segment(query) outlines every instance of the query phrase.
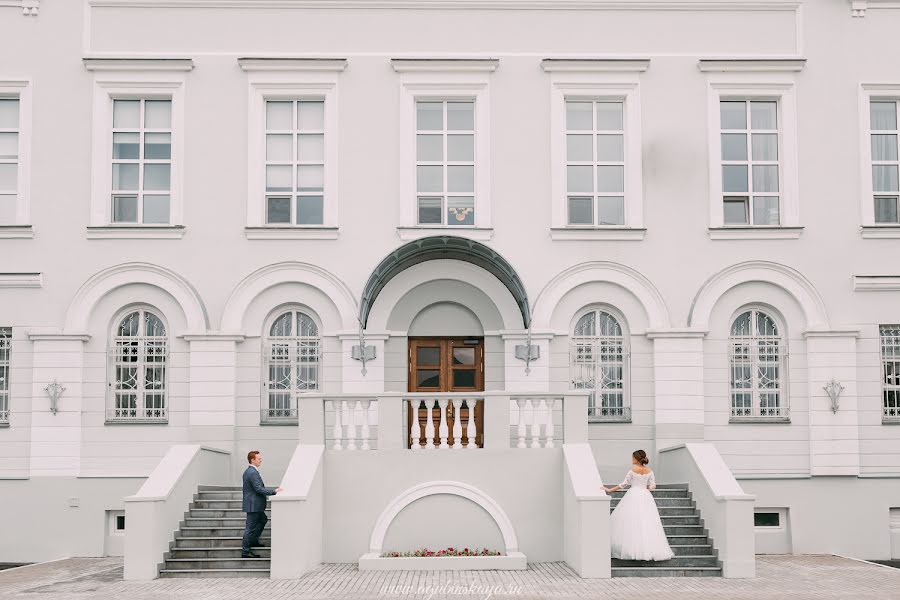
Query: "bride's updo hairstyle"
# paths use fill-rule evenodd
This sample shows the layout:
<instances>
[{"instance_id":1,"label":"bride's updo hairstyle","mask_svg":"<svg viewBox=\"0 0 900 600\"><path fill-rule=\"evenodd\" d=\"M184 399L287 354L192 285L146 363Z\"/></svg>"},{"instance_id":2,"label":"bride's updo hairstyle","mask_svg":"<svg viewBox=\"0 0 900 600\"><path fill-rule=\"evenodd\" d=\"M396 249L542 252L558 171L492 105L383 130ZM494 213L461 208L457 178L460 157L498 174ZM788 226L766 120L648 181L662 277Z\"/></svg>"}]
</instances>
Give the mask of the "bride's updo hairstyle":
<instances>
[{"instance_id":1,"label":"bride's updo hairstyle","mask_svg":"<svg viewBox=\"0 0 900 600\"><path fill-rule=\"evenodd\" d=\"M648 465L649 461L647 454L644 450L638 450L633 453L633 458L638 461L639 464L643 466Z\"/></svg>"}]
</instances>

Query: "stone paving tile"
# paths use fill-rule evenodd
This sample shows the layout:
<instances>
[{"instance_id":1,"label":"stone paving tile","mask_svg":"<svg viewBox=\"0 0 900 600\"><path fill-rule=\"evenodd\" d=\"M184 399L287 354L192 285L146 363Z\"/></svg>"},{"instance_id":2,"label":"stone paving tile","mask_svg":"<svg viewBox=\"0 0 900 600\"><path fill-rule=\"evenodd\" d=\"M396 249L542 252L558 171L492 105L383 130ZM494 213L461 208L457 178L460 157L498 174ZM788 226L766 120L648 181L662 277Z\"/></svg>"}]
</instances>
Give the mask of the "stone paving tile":
<instances>
[{"instance_id":1,"label":"stone paving tile","mask_svg":"<svg viewBox=\"0 0 900 600\"><path fill-rule=\"evenodd\" d=\"M804 600L809 599L900 600L900 570L832 556L759 556L757 560L757 578L750 580L729 580L717 578L626 578L606 580L582 580L564 563L532 563L526 571L423 571L385 572L359 571L355 564L325 564L298 580L276 581L261 579L164 579L146 582L123 582L121 559L69 559L0 572L0 597L4 600L232 600L259 597L269 600L368 600L377 598L405 600L469 599L522 600L586 598L628 600L662 597L666 600L697 600L716 599L739 600Z\"/></svg>"}]
</instances>

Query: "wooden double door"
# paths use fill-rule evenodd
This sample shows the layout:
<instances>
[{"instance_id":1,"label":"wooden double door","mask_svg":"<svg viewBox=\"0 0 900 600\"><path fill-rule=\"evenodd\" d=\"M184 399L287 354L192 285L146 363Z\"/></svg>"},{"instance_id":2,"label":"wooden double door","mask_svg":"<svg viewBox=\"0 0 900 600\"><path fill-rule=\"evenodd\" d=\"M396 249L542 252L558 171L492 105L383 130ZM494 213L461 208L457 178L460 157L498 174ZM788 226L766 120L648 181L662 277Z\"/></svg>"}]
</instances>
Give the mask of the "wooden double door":
<instances>
[{"instance_id":1,"label":"wooden double door","mask_svg":"<svg viewBox=\"0 0 900 600\"><path fill-rule=\"evenodd\" d=\"M484 338L460 337L418 337L409 339L408 391L417 393L480 392L484 391ZM410 400L408 404L408 447L412 447L415 435L414 416L418 422L419 436L424 440L428 414L430 409L435 430L435 445L439 445L439 423L445 419L449 430L448 444L454 444L452 428L454 422L456 406L448 404L445 415L440 415L440 409L434 401ZM458 399L454 402L461 411L460 418L463 427L462 446L474 443L480 447L482 442L483 414L482 400L466 399L464 403ZM477 430L474 441L469 439L468 430L469 410L474 410L474 420Z\"/></svg>"}]
</instances>

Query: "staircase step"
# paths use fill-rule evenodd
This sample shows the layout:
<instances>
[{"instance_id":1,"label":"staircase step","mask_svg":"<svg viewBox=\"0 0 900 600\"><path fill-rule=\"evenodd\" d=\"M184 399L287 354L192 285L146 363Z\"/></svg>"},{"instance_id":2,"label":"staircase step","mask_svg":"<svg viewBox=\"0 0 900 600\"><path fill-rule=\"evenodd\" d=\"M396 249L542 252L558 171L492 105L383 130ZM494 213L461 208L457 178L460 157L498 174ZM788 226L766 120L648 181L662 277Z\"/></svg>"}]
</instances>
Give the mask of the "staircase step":
<instances>
[{"instance_id":1,"label":"staircase step","mask_svg":"<svg viewBox=\"0 0 900 600\"><path fill-rule=\"evenodd\" d=\"M196 548L194 547L173 549L166 553L165 559L196 559L200 558L221 559L239 559L241 554L241 550L238 544L238 547L228 548ZM271 548L254 548L253 553L258 555L262 558L271 558Z\"/></svg>"},{"instance_id":2,"label":"staircase step","mask_svg":"<svg viewBox=\"0 0 900 600\"><path fill-rule=\"evenodd\" d=\"M613 568L611 573L612 577L721 577L722 573L721 568L717 567L650 567L643 566L639 567L621 567Z\"/></svg>"},{"instance_id":3,"label":"staircase step","mask_svg":"<svg viewBox=\"0 0 900 600\"><path fill-rule=\"evenodd\" d=\"M188 559L177 558L165 560L165 570L192 570L196 569L211 570L226 570L239 569L243 570L254 569L270 569L270 558L242 558L232 559L210 558L200 558Z\"/></svg>"},{"instance_id":4,"label":"staircase step","mask_svg":"<svg viewBox=\"0 0 900 600\"><path fill-rule=\"evenodd\" d=\"M613 558L611 564L612 568L632 567L669 567L673 568L694 567L720 567L717 556L707 555L683 555L664 561L649 561L618 559Z\"/></svg>"},{"instance_id":5,"label":"staircase step","mask_svg":"<svg viewBox=\"0 0 900 600\"><path fill-rule=\"evenodd\" d=\"M231 501L235 500L240 501L244 500L242 492L227 492L223 491L221 492L200 492L194 495L194 500L224 500Z\"/></svg>"},{"instance_id":6,"label":"staircase step","mask_svg":"<svg viewBox=\"0 0 900 600\"><path fill-rule=\"evenodd\" d=\"M694 525L667 525L664 521L663 526L664 530L667 536L680 535L707 536L708 532L702 524Z\"/></svg>"},{"instance_id":7,"label":"staircase step","mask_svg":"<svg viewBox=\"0 0 900 600\"><path fill-rule=\"evenodd\" d=\"M245 513L239 509L206 509L194 508L189 510L187 514L189 518L206 519L235 518L246 519L246 513ZM267 510L266 513L267 517L271 518L271 510Z\"/></svg>"},{"instance_id":8,"label":"staircase step","mask_svg":"<svg viewBox=\"0 0 900 600\"><path fill-rule=\"evenodd\" d=\"M160 578L266 578L270 577L270 569L182 569L176 570L164 569L159 572Z\"/></svg>"},{"instance_id":9,"label":"staircase step","mask_svg":"<svg viewBox=\"0 0 900 600\"><path fill-rule=\"evenodd\" d=\"M657 488L656 490L652 490L651 493L654 498L691 498L691 491L684 489L661 489ZM621 498L629 490L619 490L611 493L610 495L614 498Z\"/></svg>"},{"instance_id":10,"label":"staircase step","mask_svg":"<svg viewBox=\"0 0 900 600\"><path fill-rule=\"evenodd\" d=\"M676 556L717 556L717 551L713 548L711 544L679 545L670 543L670 548Z\"/></svg>"},{"instance_id":11,"label":"staircase step","mask_svg":"<svg viewBox=\"0 0 900 600\"><path fill-rule=\"evenodd\" d=\"M176 534L172 549L191 548L240 548L242 543L242 536L220 537L188 537ZM271 543L271 536L263 536L260 541L269 544Z\"/></svg>"},{"instance_id":12,"label":"staircase step","mask_svg":"<svg viewBox=\"0 0 900 600\"><path fill-rule=\"evenodd\" d=\"M659 509L668 508L691 508L695 507L695 502L690 498L664 498L654 497L656 504ZM622 496L615 496L615 494L610 501L611 506L615 507L621 500Z\"/></svg>"},{"instance_id":13,"label":"staircase step","mask_svg":"<svg viewBox=\"0 0 900 600\"><path fill-rule=\"evenodd\" d=\"M666 535L670 546L675 545L705 545L709 543L708 537L705 533L702 535Z\"/></svg>"},{"instance_id":14,"label":"staircase step","mask_svg":"<svg viewBox=\"0 0 900 600\"><path fill-rule=\"evenodd\" d=\"M240 510L242 507L242 500L211 500L195 499L193 503L190 505L190 509L235 509Z\"/></svg>"},{"instance_id":15,"label":"staircase step","mask_svg":"<svg viewBox=\"0 0 900 600\"><path fill-rule=\"evenodd\" d=\"M242 529L245 527L246 517L203 518L193 517L187 517L183 522L187 527L194 528L234 528L239 527ZM268 529L270 521L265 525Z\"/></svg>"},{"instance_id":16,"label":"staircase step","mask_svg":"<svg viewBox=\"0 0 900 600\"><path fill-rule=\"evenodd\" d=\"M210 491L242 491L242 486L230 486L208 485L201 485L197 487L199 492Z\"/></svg>"}]
</instances>

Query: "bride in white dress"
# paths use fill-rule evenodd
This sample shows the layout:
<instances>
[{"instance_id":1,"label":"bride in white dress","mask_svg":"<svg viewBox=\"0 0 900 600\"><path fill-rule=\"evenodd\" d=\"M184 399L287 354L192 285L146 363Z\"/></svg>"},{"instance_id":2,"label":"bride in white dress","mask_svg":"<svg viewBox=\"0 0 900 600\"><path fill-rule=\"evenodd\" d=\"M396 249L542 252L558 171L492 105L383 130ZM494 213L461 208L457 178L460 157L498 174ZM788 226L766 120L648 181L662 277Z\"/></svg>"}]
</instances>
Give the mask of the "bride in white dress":
<instances>
[{"instance_id":1,"label":"bride in white dress","mask_svg":"<svg viewBox=\"0 0 900 600\"><path fill-rule=\"evenodd\" d=\"M610 488L604 488L608 494L625 487L630 487L610 516L610 533L611 553L614 558L633 560L658 561L671 559L674 555L668 543L655 501L651 493L656 487L655 477L652 471L646 467L649 461L643 449L633 452L633 468L629 471L621 484Z\"/></svg>"}]
</instances>

